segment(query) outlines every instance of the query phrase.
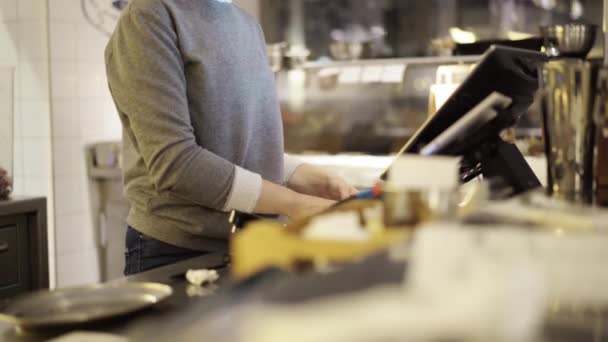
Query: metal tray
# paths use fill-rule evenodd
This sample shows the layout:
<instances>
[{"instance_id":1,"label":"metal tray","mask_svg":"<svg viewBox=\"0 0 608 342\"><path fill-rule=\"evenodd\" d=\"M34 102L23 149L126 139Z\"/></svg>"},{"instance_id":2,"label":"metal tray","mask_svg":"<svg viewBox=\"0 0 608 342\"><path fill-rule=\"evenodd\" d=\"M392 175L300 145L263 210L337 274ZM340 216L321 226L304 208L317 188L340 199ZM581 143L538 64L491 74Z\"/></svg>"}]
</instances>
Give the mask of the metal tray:
<instances>
[{"instance_id":1,"label":"metal tray","mask_svg":"<svg viewBox=\"0 0 608 342\"><path fill-rule=\"evenodd\" d=\"M9 305L0 316L0 321L5 321L24 330L33 330L59 328L84 324L106 319L122 316L142 310L160 302L172 295L172 287L163 284L151 283L124 283L112 283L37 292L20 297L13 301Z\"/></svg>"}]
</instances>

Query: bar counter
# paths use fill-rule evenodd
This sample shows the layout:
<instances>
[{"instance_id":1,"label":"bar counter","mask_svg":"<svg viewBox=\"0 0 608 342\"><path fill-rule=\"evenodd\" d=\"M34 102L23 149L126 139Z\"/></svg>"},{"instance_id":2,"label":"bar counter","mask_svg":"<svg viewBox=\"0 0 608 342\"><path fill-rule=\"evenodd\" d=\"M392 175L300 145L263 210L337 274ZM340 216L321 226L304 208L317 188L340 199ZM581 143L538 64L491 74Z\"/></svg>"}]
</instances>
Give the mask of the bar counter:
<instances>
[{"instance_id":1,"label":"bar counter","mask_svg":"<svg viewBox=\"0 0 608 342\"><path fill-rule=\"evenodd\" d=\"M325 274L292 275L276 270L270 270L243 283L235 283L231 278L225 264L226 258L225 254L211 254L114 281L145 282L157 282L172 286L174 293L169 299L150 309L111 320L75 328L73 331L83 331L107 333L125 337L132 341L179 341L204 340L202 336L213 336L223 341L237 341L235 322L229 319L221 324L217 324L217 317L237 316L241 308L259 301L288 302L298 302L308 299L363 289L382 283L400 283L403 278L404 265L400 263L390 263L384 255L373 257L360 264L349 266L336 273ZM13 342L32 342L43 341L66 334L71 331L61 331L45 332L36 334L19 332L4 323L0 323L0 341ZM218 269L220 278L216 285L203 289L190 286L184 276L188 269Z\"/></svg>"},{"instance_id":2,"label":"bar counter","mask_svg":"<svg viewBox=\"0 0 608 342\"><path fill-rule=\"evenodd\" d=\"M115 281L144 282L158 282L172 286L174 293L169 299L150 309L107 321L79 327L75 331L106 333L126 338L130 341L200 341L204 340L243 341L248 340L239 327L239 317L256 303L267 302L285 304L302 302L334 295L350 293L380 285L396 285L402 282L407 273L407 263L397 261L386 253L381 253L358 263L347 265L338 271L327 273L290 274L277 270L270 270L241 283L233 282L225 265L226 255L214 254L200 257ZM545 323L540 341L603 341L608 339L606 316L595 315L589 316L572 317L566 321L554 321ZM37 342L60 336L71 331L58 331L39 334L20 333L4 323L0 323L0 340L10 342ZM204 288L191 287L183 276L188 269L218 269L221 276L216 286Z\"/></svg>"}]
</instances>

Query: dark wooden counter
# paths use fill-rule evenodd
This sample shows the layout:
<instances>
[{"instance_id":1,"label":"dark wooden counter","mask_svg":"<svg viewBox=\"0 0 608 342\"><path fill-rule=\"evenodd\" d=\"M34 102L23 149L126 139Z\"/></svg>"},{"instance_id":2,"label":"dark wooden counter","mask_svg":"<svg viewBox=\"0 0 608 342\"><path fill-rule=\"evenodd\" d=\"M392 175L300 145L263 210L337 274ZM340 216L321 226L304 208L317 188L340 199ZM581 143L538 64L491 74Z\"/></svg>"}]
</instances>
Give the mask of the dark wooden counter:
<instances>
[{"instance_id":1,"label":"dark wooden counter","mask_svg":"<svg viewBox=\"0 0 608 342\"><path fill-rule=\"evenodd\" d=\"M49 287L48 251L47 228L47 211L45 198L20 197L13 197L5 200L0 200L0 310L3 301L21 293Z\"/></svg>"}]
</instances>

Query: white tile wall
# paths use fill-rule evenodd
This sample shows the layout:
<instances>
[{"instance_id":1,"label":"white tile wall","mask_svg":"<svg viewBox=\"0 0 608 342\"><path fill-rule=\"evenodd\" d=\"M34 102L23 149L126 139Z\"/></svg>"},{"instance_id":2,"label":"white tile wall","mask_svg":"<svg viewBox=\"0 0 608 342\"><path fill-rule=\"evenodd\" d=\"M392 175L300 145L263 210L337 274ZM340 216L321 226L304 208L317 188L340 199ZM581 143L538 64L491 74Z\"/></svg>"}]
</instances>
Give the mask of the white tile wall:
<instances>
[{"instance_id":1,"label":"white tile wall","mask_svg":"<svg viewBox=\"0 0 608 342\"><path fill-rule=\"evenodd\" d=\"M52 103L52 110L53 136L57 138L80 138L81 134L79 108L79 101L75 99L54 99Z\"/></svg>"},{"instance_id":2,"label":"white tile wall","mask_svg":"<svg viewBox=\"0 0 608 342\"><path fill-rule=\"evenodd\" d=\"M15 66L18 62L18 23L15 19L10 21L4 21L0 27L0 47L2 47L2 51L0 53L0 63L4 65Z\"/></svg>"},{"instance_id":3,"label":"white tile wall","mask_svg":"<svg viewBox=\"0 0 608 342\"><path fill-rule=\"evenodd\" d=\"M0 0L0 64L9 65L15 67L14 121L15 135L13 172L15 181L14 192L19 195L42 196L47 197L49 225L49 244L51 284L54 284L54 250L53 189L51 159L51 149L49 75L47 0Z\"/></svg>"},{"instance_id":4,"label":"white tile wall","mask_svg":"<svg viewBox=\"0 0 608 342\"><path fill-rule=\"evenodd\" d=\"M57 22L74 22L83 21L82 16L80 12L80 1L74 0L48 0L49 8L49 16L50 20L53 25Z\"/></svg>"},{"instance_id":5,"label":"white tile wall","mask_svg":"<svg viewBox=\"0 0 608 342\"><path fill-rule=\"evenodd\" d=\"M62 200L56 202L55 211L59 220L61 216L68 215L82 214L88 210L88 192L86 188L88 185L85 178L82 174L78 177L60 176L55 176L55 187L58 193L62 194L58 197ZM88 225L83 225L80 229L84 229Z\"/></svg>"},{"instance_id":6,"label":"white tile wall","mask_svg":"<svg viewBox=\"0 0 608 342\"><path fill-rule=\"evenodd\" d=\"M95 237L92 229L86 229L91 226L92 219L88 212L84 211L75 214L59 215L56 223L57 231L57 250L61 253L58 255L63 255L87 251L95 249Z\"/></svg>"},{"instance_id":7,"label":"white tile wall","mask_svg":"<svg viewBox=\"0 0 608 342\"><path fill-rule=\"evenodd\" d=\"M48 101L40 100L22 100L20 103L20 121L27 123L27 129L22 131L22 136L30 138L46 138L50 137L50 110ZM48 142L47 138L44 142Z\"/></svg>"},{"instance_id":8,"label":"white tile wall","mask_svg":"<svg viewBox=\"0 0 608 342\"><path fill-rule=\"evenodd\" d=\"M13 153L13 193L17 195L23 195L25 187L24 184L25 178L24 174L23 161L23 138L15 136L14 138Z\"/></svg>"},{"instance_id":9,"label":"white tile wall","mask_svg":"<svg viewBox=\"0 0 608 342\"><path fill-rule=\"evenodd\" d=\"M105 127L104 125L105 133L105 138L114 141L120 141L122 138L122 124L119 117L117 113L113 113L114 115L107 116L105 122L104 121Z\"/></svg>"},{"instance_id":10,"label":"white tile wall","mask_svg":"<svg viewBox=\"0 0 608 342\"><path fill-rule=\"evenodd\" d=\"M78 34L75 23L69 22L64 22L58 21L49 26L50 32L51 60L55 62L74 61L76 58L76 46Z\"/></svg>"},{"instance_id":11,"label":"white tile wall","mask_svg":"<svg viewBox=\"0 0 608 342\"><path fill-rule=\"evenodd\" d=\"M1 47L6 51L13 50L7 54L14 54L15 80L14 125L15 145L14 165L15 193L19 194L51 197L52 190L49 186L51 175L50 140L50 123L48 58L46 53L46 45L43 38L46 34L45 20L36 20L32 19L22 20L18 14L15 22L3 22L0 26L5 33L10 33L9 44ZM43 48L34 47L41 44Z\"/></svg>"},{"instance_id":12,"label":"white tile wall","mask_svg":"<svg viewBox=\"0 0 608 342\"><path fill-rule=\"evenodd\" d=\"M23 138L23 163L24 171L23 173L26 179L30 178L37 179L48 179L51 171L51 162L49 144L49 138ZM40 194L46 194L45 192Z\"/></svg>"},{"instance_id":13,"label":"white tile wall","mask_svg":"<svg viewBox=\"0 0 608 342\"><path fill-rule=\"evenodd\" d=\"M78 70L75 62L61 61L56 62L51 60L51 92L53 101L57 99L67 100L68 99L77 99L78 83ZM51 46L51 52L56 48Z\"/></svg>"},{"instance_id":14,"label":"white tile wall","mask_svg":"<svg viewBox=\"0 0 608 342\"><path fill-rule=\"evenodd\" d=\"M20 20L29 20L33 19L40 20L46 20L47 12L46 5L45 1L41 0L16 0L17 6L17 14Z\"/></svg>"},{"instance_id":15,"label":"white tile wall","mask_svg":"<svg viewBox=\"0 0 608 342\"><path fill-rule=\"evenodd\" d=\"M90 249L87 249L76 252L64 254L59 254L57 259L58 263L58 286L62 287L94 283L99 281L99 267L95 251Z\"/></svg>"},{"instance_id":16,"label":"white tile wall","mask_svg":"<svg viewBox=\"0 0 608 342\"><path fill-rule=\"evenodd\" d=\"M39 19L30 19L28 20L19 20L18 27L19 53L21 59L41 61L47 61L48 53L48 41L47 22Z\"/></svg>"},{"instance_id":17,"label":"white tile wall","mask_svg":"<svg viewBox=\"0 0 608 342\"><path fill-rule=\"evenodd\" d=\"M90 108L92 109L88 111L81 116L81 127L82 143L89 144L99 142L104 140L105 134L105 124L103 116L96 115L94 108Z\"/></svg>"},{"instance_id":18,"label":"white tile wall","mask_svg":"<svg viewBox=\"0 0 608 342\"><path fill-rule=\"evenodd\" d=\"M4 67L0 66L0 165L2 165L4 169L11 173L13 169L13 154L14 143L13 134L14 130L13 111L13 104L14 100L13 89L13 69L10 67Z\"/></svg>"},{"instance_id":19,"label":"white tile wall","mask_svg":"<svg viewBox=\"0 0 608 342\"><path fill-rule=\"evenodd\" d=\"M39 196L47 194L51 191L52 183L48 178L26 178L24 181L24 187L23 194L27 196Z\"/></svg>"},{"instance_id":20,"label":"white tile wall","mask_svg":"<svg viewBox=\"0 0 608 342\"><path fill-rule=\"evenodd\" d=\"M17 97L22 100L42 100L49 101L49 81L48 64L47 60L31 60L23 61L20 56L20 62L17 66L17 80L16 80L18 92Z\"/></svg>"},{"instance_id":21,"label":"white tile wall","mask_svg":"<svg viewBox=\"0 0 608 342\"><path fill-rule=\"evenodd\" d=\"M19 0L0 0L0 21L12 21L17 19L17 1Z\"/></svg>"},{"instance_id":22,"label":"white tile wall","mask_svg":"<svg viewBox=\"0 0 608 342\"><path fill-rule=\"evenodd\" d=\"M52 116L54 151L55 193L58 239L57 247L58 261L58 285L64 286L88 283L99 279L96 250L93 241L94 232L88 194L88 182L86 173L84 149L86 144L103 141L115 141L120 139L121 127L107 85L103 53L109 37L97 31L84 20L79 1L69 0L49 0L50 59Z\"/></svg>"},{"instance_id":23,"label":"white tile wall","mask_svg":"<svg viewBox=\"0 0 608 342\"><path fill-rule=\"evenodd\" d=\"M20 180L23 176L23 137L14 137L14 150L13 171L15 180L14 185L14 192L20 195L21 191L17 191L17 187L22 190L22 185Z\"/></svg>"},{"instance_id":24,"label":"white tile wall","mask_svg":"<svg viewBox=\"0 0 608 342\"><path fill-rule=\"evenodd\" d=\"M104 60L102 59L96 63L90 62L80 62L77 64L78 86L78 95L81 100L90 100L96 103L107 98L109 94L106 75Z\"/></svg>"},{"instance_id":25,"label":"white tile wall","mask_svg":"<svg viewBox=\"0 0 608 342\"><path fill-rule=\"evenodd\" d=\"M86 23L83 25L76 24L78 28L77 43L76 52L77 60L87 62L99 64L99 63L103 63L105 46L108 38L103 33L98 31L92 26Z\"/></svg>"}]
</instances>

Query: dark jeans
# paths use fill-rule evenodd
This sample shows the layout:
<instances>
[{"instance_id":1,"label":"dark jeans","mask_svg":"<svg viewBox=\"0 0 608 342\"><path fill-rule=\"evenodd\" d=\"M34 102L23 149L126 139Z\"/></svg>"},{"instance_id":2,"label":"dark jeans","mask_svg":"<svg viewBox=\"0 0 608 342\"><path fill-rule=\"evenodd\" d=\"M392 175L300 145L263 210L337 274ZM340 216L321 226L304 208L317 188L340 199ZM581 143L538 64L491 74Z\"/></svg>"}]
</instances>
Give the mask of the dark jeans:
<instances>
[{"instance_id":1,"label":"dark jeans","mask_svg":"<svg viewBox=\"0 0 608 342\"><path fill-rule=\"evenodd\" d=\"M171 264L203 255L208 254L204 252L191 250L177 247L143 235L133 228L128 226L126 237L126 264L124 272L126 276L132 275L152 269Z\"/></svg>"}]
</instances>

